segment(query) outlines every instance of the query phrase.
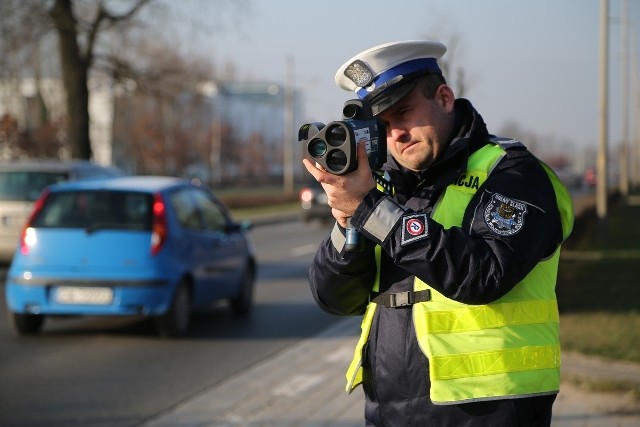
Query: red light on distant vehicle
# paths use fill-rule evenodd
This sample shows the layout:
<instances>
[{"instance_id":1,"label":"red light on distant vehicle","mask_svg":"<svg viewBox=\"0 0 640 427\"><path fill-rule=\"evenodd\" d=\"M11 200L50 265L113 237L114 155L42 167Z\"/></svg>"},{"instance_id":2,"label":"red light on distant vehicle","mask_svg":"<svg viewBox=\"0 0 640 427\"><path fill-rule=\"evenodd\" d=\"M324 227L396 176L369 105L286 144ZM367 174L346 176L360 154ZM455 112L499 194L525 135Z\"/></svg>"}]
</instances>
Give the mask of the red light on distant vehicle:
<instances>
[{"instance_id":1,"label":"red light on distant vehicle","mask_svg":"<svg viewBox=\"0 0 640 427\"><path fill-rule=\"evenodd\" d=\"M310 189L306 188L303 188L300 193L300 197L301 201L305 202L309 202L310 201L313 199L313 193Z\"/></svg>"},{"instance_id":2,"label":"red light on distant vehicle","mask_svg":"<svg viewBox=\"0 0 640 427\"><path fill-rule=\"evenodd\" d=\"M168 231L164 201L160 194L155 194L153 204L153 221L151 239L151 254L154 255L158 254L167 238Z\"/></svg>"}]
</instances>

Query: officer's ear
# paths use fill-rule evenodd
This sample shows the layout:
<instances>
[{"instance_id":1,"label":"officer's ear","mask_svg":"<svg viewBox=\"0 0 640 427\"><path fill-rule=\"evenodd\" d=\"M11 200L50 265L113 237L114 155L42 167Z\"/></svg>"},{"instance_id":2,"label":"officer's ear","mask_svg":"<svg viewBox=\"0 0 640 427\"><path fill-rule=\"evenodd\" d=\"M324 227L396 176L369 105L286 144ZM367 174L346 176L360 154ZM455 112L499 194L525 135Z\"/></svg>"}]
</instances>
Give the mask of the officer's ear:
<instances>
[{"instance_id":1,"label":"officer's ear","mask_svg":"<svg viewBox=\"0 0 640 427\"><path fill-rule=\"evenodd\" d=\"M440 103L444 110L448 113L452 112L454 108L455 95L452 89L446 84L441 84L438 88L435 93L434 99Z\"/></svg>"}]
</instances>

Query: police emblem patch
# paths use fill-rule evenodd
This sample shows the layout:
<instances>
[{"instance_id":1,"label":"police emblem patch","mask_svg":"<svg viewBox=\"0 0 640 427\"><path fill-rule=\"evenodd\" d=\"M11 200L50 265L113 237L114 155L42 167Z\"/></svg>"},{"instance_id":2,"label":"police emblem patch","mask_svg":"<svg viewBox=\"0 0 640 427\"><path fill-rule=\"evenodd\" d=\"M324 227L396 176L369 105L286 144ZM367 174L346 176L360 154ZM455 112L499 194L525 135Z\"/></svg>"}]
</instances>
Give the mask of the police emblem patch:
<instances>
[{"instance_id":1,"label":"police emblem patch","mask_svg":"<svg viewBox=\"0 0 640 427\"><path fill-rule=\"evenodd\" d=\"M488 227L495 233L502 236L509 236L518 233L524 225L525 214L527 213L527 208L526 203L505 197L495 192L484 211L484 220Z\"/></svg>"},{"instance_id":2,"label":"police emblem patch","mask_svg":"<svg viewBox=\"0 0 640 427\"><path fill-rule=\"evenodd\" d=\"M406 244L414 242L428 237L428 231L426 218L426 214L416 214L403 217L402 224L402 234L401 245L403 246Z\"/></svg>"}]
</instances>

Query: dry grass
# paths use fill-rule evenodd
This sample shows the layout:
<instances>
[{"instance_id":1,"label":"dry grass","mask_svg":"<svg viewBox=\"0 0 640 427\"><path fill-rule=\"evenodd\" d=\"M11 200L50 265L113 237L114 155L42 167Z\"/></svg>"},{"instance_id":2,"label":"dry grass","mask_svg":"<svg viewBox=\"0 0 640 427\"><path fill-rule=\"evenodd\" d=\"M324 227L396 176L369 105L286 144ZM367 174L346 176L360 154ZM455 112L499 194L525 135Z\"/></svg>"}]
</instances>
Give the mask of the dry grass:
<instances>
[{"instance_id":1,"label":"dry grass","mask_svg":"<svg viewBox=\"0 0 640 427\"><path fill-rule=\"evenodd\" d=\"M611 358L640 362L640 262L640 205L630 204L621 198L610 203L606 222L596 219L593 212L587 210L564 248L566 256L561 258L557 289L561 320L561 340L564 349Z\"/></svg>"}]
</instances>

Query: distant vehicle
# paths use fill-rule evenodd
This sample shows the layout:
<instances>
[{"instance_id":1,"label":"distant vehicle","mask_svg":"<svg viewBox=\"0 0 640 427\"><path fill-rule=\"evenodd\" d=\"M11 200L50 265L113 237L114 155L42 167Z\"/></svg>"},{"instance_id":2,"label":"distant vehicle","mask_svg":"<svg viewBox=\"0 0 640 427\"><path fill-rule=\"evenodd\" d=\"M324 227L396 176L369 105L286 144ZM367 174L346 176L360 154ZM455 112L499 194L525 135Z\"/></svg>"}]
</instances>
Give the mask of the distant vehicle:
<instances>
[{"instance_id":1,"label":"distant vehicle","mask_svg":"<svg viewBox=\"0 0 640 427\"><path fill-rule=\"evenodd\" d=\"M38 198L44 188L48 185L65 181L96 178L113 177L123 175L119 168L105 167L86 161L27 160L8 163L0 163L0 263L6 263L10 262L18 241L21 230L33 206L34 201Z\"/></svg>"},{"instance_id":2,"label":"distant vehicle","mask_svg":"<svg viewBox=\"0 0 640 427\"><path fill-rule=\"evenodd\" d=\"M310 222L314 220L319 220L325 222L329 222L333 220L331 209L328 204L327 196L320 183L310 178L301 189L299 194L301 206L301 217L304 222Z\"/></svg>"},{"instance_id":3,"label":"distant vehicle","mask_svg":"<svg viewBox=\"0 0 640 427\"><path fill-rule=\"evenodd\" d=\"M49 186L38 200L24 230L7 274L5 290L10 321L17 335L36 334L41 331L46 316L84 315L89 316L141 316L153 319L159 335L165 337L181 336L188 332L192 311L208 309L215 301L228 300L233 313L246 316L252 307L254 282L256 275L256 260L248 232L249 224L234 221L225 206L207 189L178 178L133 176L99 180L77 181Z\"/></svg>"},{"instance_id":4,"label":"distant vehicle","mask_svg":"<svg viewBox=\"0 0 640 427\"><path fill-rule=\"evenodd\" d=\"M589 187L595 187L597 184L597 176L595 168L589 168L585 170L583 178L584 184Z\"/></svg>"}]
</instances>

